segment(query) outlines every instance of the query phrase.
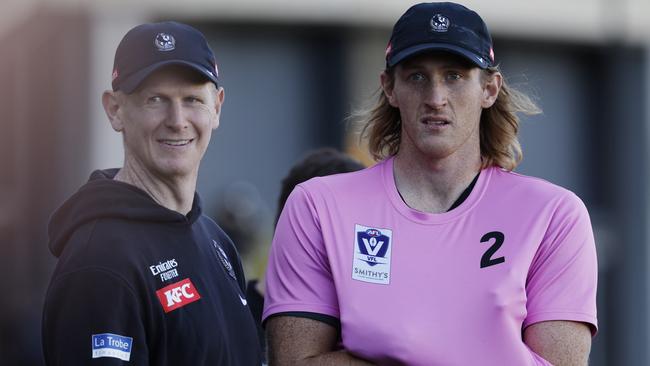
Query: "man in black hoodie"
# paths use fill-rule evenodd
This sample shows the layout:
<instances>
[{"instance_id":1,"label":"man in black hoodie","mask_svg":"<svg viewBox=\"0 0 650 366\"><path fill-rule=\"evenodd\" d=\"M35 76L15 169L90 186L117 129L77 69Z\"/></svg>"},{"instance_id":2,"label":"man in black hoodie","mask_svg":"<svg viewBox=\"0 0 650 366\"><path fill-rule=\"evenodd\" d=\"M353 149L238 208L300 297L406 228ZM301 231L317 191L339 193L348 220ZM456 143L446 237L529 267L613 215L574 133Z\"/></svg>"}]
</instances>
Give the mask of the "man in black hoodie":
<instances>
[{"instance_id":1,"label":"man in black hoodie","mask_svg":"<svg viewBox=\"0 0 650 366\"><path fill-rule=\"evenodd\" d=\"M112 90L103 93L102 102L113 129L123 135L125 156L123 168L94 172L87 183L55 212L49 225L50 249L59 260L47 293L43 317L43 343L47 365L261 365L261 355L254 322L245 299L245 281L239 257L231 241L213 221L202 214L200 200L195 191L200 161L208 145L212 131L218 127L224 91L219 85L215 58L202 34L194 28L174 22L139 25L128 32L119 44L115 57Z\"/></svg>"}]
</instances>

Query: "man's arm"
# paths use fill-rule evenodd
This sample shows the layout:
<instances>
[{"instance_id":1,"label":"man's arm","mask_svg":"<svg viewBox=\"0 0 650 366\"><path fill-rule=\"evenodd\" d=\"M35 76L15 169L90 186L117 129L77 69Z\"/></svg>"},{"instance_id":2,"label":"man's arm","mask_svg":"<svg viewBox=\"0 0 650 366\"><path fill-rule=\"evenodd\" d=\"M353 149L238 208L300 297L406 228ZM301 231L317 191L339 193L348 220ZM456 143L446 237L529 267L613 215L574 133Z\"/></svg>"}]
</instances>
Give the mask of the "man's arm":
<instances>
[{"instance_id":1,"label":"man's arm","mask_svg":"<svg viewBox=\"0 0 650 366\"><path fill-rule=\"evenodd\" d=\"M588 357L590 352L592 335L589 326L584 323L569 321L545 321L530 325L524 331L523 338L528 347L540 356L551 363L556 366L584 366L588 364Z\"/></svg>"},{"instance_id":2,"label":"man's arm","mask_svg":"<svg viewBox=\"0 0 650 366\"><path fill-rule=\"evenodd\" d=\"M596 297L598 274L597 255L591 222L585 205L575 194L567 193L558 201L543 239L531 264L526 284L527 302L527 316L524 322L524 330L523 339L530 349L554 365L587 365L591 345L592 331L597 329Z\"/></svg>"},{"instance_id":3,"label":"man's arm","mask_svg":"<svg viewBox=\"0 0 650 366\"><path fill-rule=\"evenodd\" d=\"M138 296L117 276L101 269L85 269L63 275L55 279L48 291L44 307L42 329L42 339L46 365L122 365L124 360L128 359L130 365L149 365L149 361L146 334L142 321L141 307Z\"/></svg>"},{"instance_id":4,"label":"man's arm","mask_svg":"<svg viewBox=\"0 0 650 366\"><path fill-rule=\"evenodd\" d=\"M373 364L355 357L344 350L340 351L334 351L337 340L337 332L336 328L326 323L311 319L291 316L275 316L268 319L266 326L268 336L269 354L269 366L275 366L294 365L299 366L318 365L322 366L339 365L360 366Z\"/></svg>"}]
</instances>

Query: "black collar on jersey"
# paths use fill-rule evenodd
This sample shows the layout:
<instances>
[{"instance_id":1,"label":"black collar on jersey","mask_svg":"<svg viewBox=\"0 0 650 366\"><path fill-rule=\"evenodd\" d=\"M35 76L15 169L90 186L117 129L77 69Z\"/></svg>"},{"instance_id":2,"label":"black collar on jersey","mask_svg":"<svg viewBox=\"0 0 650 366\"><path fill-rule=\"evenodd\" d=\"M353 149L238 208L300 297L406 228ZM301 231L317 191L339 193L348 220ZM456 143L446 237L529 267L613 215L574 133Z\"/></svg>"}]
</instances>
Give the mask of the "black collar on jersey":
<instances>
[{"instance_id":1,"label":"black collar on jersey","mask_svg":"<svg viewBox=\"0 0 650 366\"><path fill-rule=\"evenodd\" d=\"M467 198L473 189L477 181L480 174L480 173L481 172L477 173L473 180L469 185L461 194L458 198L447 211L448 212L461 205Z\"/></svg>"}]
</instances>

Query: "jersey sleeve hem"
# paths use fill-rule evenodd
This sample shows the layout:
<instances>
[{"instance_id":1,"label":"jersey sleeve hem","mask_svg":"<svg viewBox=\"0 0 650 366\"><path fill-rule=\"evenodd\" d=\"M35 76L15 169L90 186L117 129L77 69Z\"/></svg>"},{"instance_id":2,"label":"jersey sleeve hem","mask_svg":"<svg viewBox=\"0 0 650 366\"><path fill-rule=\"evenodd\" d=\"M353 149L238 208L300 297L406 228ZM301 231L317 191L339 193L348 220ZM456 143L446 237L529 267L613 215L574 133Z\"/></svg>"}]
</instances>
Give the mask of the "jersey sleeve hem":
<instances>
[{"instance_id":1,"label":"jersey sleeve hem","mask_svg":"<svg viewBox=\"0 0 650 366\"><path fill-rule=\"evenodd\" d=\"M545 321L570 321L587 323L590 327L592 337L596 335L598 328L597 319L594 315L580 312L558 311L547 311L543 312L539 312L531 315L528 315L523 324L523 329L533 324Z\"/></svg>"},{"instance_id":2,"label":"jersey sleeve hem","mask_svg":"<svg viewBox=\"0 0 650 366\"><path fill-rule=\"evenodd\" d=\"M325 323L335 328L340 335L341 326L340 321L338 318L318 313L308 312L283 312L270 315L266 320L276 317L284 317L282 316L309 319ZM266 327L265 321L261 326Z\"/></svg>"},{"instance_id":3,"label":"jersey sleeve hem","mask_svg":"<svg viewBox=\"0 0 650 366\"><path fill-rule=\"evenodd\" d=\"M272 305L265 309L262 316L262 322L265 322L267 318L275 314L281 313L294 312L306 312L320 314L336 318L338 319L340 317L338 309L330 306L315 304L309 304L296 303L292 304L278 304Z\"/></svg>"}]
</instances>

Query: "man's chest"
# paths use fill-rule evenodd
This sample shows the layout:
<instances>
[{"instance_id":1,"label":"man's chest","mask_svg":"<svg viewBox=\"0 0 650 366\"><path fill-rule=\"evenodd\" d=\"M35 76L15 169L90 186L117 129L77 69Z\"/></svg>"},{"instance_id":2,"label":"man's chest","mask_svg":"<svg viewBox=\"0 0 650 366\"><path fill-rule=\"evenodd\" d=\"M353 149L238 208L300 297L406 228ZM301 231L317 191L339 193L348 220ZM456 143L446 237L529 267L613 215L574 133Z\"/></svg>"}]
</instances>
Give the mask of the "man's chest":
<instances>
[{"instance_id":1,"label":"man's chest","mask_svg":"<svg viewBox=\"0 0 650 366\"><path fill-rule=\"evenodd\" d=\"M526 315L526 283L530 266L544 236L543 225L527 223L525 217L517 223L497 217L477 219L471 215L446 224L432 225L417 224L399 217L357 217L338 215L339 230L323 230L323 238L327 251L339 301L343 341L347 347L381 355L417 353L407 362L417 364L416 359L447 359L453 365L460 344L479 349L490 347L512 354L509 348L521 346L521 326Z\"/></svg>"}]
</instances>

